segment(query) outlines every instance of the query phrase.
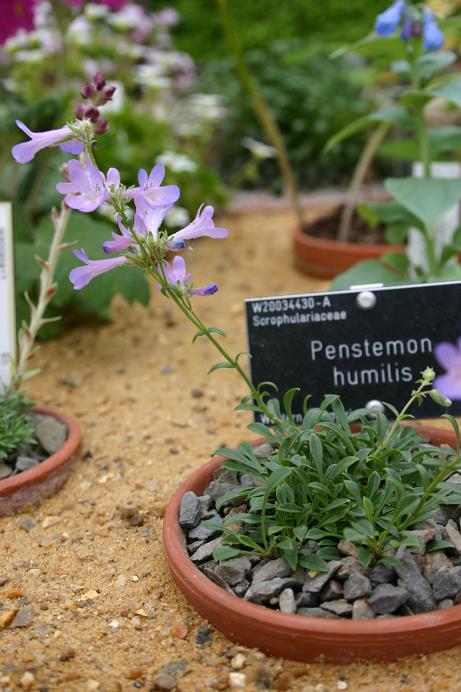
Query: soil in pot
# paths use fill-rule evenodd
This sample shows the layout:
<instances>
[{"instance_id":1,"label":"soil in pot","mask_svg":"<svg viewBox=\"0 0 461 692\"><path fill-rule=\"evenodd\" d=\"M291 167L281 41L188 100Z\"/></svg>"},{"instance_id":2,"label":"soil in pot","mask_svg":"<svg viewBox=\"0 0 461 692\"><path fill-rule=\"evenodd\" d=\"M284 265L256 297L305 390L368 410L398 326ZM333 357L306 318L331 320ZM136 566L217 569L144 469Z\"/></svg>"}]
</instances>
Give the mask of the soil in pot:
<instances>
[{"instance_id":1,"label":"soil in pot","mask_svg":"<svg viewBox=\"0 0 461 692\"><path fill-rule=\"evenodd\" d=\"M386 243L383 226L379 225L374 229L369 229L367 224L357 213L354 217L351 239L345 242L337 240L337 236L342 207L335 204L334 208L317 216L309 225L306 232L296 227L292 244L295 266L300 270L310 276L325 279L331 279L349 269L360 261L371 259L377 259L387 252L402 252L402 246L390 245Z\"/></svg>"},{"instance_id":2,"label":"soil in pot","mask_svg":"<svg viewBox=\"0 0 461 692\"><path fill-rule=\"evenodd\" d=\"M344 207L344 205L338 205L319 216L313 221L309 223L304 233L313 237L336 241L338 240L338 231ZM387 243L385 235L385 224L378 224L375 228L370 228L367 222L356 212L354 212L351 225L350 235L346 242L353 243L360 243L368 245L382 245Z\"/></svg>"}]
</instances>

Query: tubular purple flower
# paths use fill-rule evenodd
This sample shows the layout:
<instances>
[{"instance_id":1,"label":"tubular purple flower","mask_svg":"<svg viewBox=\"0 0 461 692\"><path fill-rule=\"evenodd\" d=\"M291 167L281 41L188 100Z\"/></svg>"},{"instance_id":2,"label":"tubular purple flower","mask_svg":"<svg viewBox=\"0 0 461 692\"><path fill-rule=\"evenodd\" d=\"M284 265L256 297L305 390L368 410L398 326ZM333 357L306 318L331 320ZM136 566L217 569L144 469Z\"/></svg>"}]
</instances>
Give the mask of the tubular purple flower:
<instances>
[{"instance_id":1,"label":"tubular purple flower","mask_svg":"<svg viewBox=\"0 0 461 692\"><path fill-rule=\"evenodd\" d=\"M186 270L186 264L183 258L178 255L173 260L171 264L164 260L162 264L166 279L169 284L181 289L185 293L188 295L206 296L215 294L218 289L216 284L212 283L200 288L192 288L190 284L191 276Z\"/></svg>"},{"instance_id":2,"label":"tubular purple flower","mask_svg":"<svg viewBox=\"0 0 461 692\"><path fill-rule=\"evenodd\" d=\"M405 20L403 24L400 36L402 40L406 41L410 40L410 39L413 34L413 21L412 17L408 16Z\"/></svg>"},{"instance_id":3,"label":"tubular purple flower","mask_svg":"<svg viewBox=\"0 0 461 692\"><path fill-rule=\"evenodd\" d=\"M228 232L225 228L216 227L213 220L214 208L210 205L203 208L203 204L198 211L195 219L183 229L171 235L171 241L186 240L191 240L203 236L207 236L213 238L224 238L228 236Z\"/></svg>"},{"instance_id":4,"label":"tubular purple flower","mask_svg":"<svg viewBox=\"0 0 461 692\"><path fill-rule=\"evenodd\" d=\"M18 127L30 137L30 141L21 143L16 145L12 148L12 155L18 163L27 163L31 161L39 151L45 148L59 145L66 152L76 154L80 154L83 150L83 144L74 138L74 134L70 128L66 125L58 129L42 132L33 132L21 121L17 119L16 123Z\"/></svg>"},{"instance_id":5,"label":"tubular purple flower","mask_svg":"<svg viewBox=\"0 0 461 692\"><path fill-rule=\"evenodd\" d=\"M136 210L134 224L135 231L140 235L144 235L150 233L156 242L158 238L158 231L163 220L166 214L171 208L171 203L164 206L151 206L142 195L134 198Z\"/></svg>"},{"instance_id":6,"label":"tubular purple flower","mask_svg":"<svg viewBox=\"0 0 461 692\"><path fill-rule=\"evenodd\" d=\"M458 338L456 346L449 342L442 342L436 345L434 349L434 355L437 361L445 370L445 374L439 375L434 379L434 387L443 395L453 400L461 400L461 338Z\"/></svg>"},{"instance_id":7,"label":"tubular purple flower","mask_svg":"<svg viewBox=\"0 0 461 692\"><path fill-rule=\"evenodd\" d=\"M77 159L73 159L68 162L68 173L70 182L59 183L56 187L57 191L65 195L64 201L71 208L87 213L91 212L95 210L108 199L109 193L106 188L106 181L104 176L87 156L84 163Z\"/></svg>"},{"instance_id":8,"label":"tubular purple flower","mask_svg":"<svg viewBox=\"0 0 461 692\"><path fill-rule=\"evenodd\" d=\"M445 40L443 32L440 30L435 17L431 10L425 7L423 19L423 45L426 51L435 51L439 49L443 46Z\"/></svg>"},{"instance_id":9,"label":"tubular purple flower","mask_svg":"<svg viewBox=\"0 0 461 692\"><path fill-rule=\"evenodd\" d=\"M375 30L377 34L384 37L391 36L397 29L403 17L406 6L405 0L396 0L387 10L377 16L375 24Z\"/></svg>"},{"instance_id":10,"label":"tubular purple flower","mask_svg":"<svg viewBox=\"0 0 461 692\"><path fill-rule=\"evenodd\" d=\"M114 232L112 233L113 241L105 241L102 246L104 253L109 254L113 252L120 252L125 250L132 244L134 240L128 228L123 224L120 216L118 216L117 220L120 231L120 234Z\"/></svg>"},{"instance_id":11,"label":"tubular purple flower","mask_svg":"<svg viewBox=\"0 0 461 692\"><path fill-rule=\"evenodd\" d=\"M73 251L74 255L85 264L75 268L70 272L69 277L75 290L80 290L89 284L91 280L95 277L127 262L126 256L119 256L114 258L98 260L90 260L83 249Z\"/></svg>"},{"instance_id":12,"label":"tubular purple flower","mask_svg":"<svg viewBox=\"0 0 461 692\"><path fill-rule=\"evenodd\" d=\"M165 169L163 165L157 164L152 169L149 175L144 169L140 169L138 177L139 187L133 188L126 191L127 196L133 198L136 202L139 198L143 198L146 202L152 206L159 206L163 207L174 204L178 199L180 195L179 187L173 185L160 187L165 174Z\"/></svg>"},{"instance_id":13,"label":"tubular purple flower","mask_svg":"<svg viewBox=\"0 0 461 692\"><path fill-rule=\"evenodd\" d=\"M206 296L211 295L212 295L218 291L218 286L214 283L209 283L204 287L193 289L190 290L190 295Z\"/></svg>"}]
</instances>

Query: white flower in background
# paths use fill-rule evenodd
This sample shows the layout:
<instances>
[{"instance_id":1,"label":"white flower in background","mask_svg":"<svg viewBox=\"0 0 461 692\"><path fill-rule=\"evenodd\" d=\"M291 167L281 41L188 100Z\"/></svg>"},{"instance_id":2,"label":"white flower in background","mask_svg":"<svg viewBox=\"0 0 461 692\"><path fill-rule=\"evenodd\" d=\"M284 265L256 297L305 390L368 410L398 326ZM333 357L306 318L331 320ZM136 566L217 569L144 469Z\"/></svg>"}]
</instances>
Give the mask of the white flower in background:
<instances>
[{"instance_id":1,"label":"white flower in background","mask_svg":"<svg viewBox=\"0 0 461 692\"><path fill-rule=\"evenodd\" d=\"M96 21L105 18L109 13L109 9L106 5L102 4L88 3L84 8L84 14L86 18L90 21Z\"/></svg>"},{"instance_id":2,"label":"white flower in background","mask_svg":"<svg viewBox=\"0 0 461 692\"><path fill-rule=\"evenodd\" d=\"M273 158L276 156L277 152L275 148L271 146L264 143L258 141L250 137L245 137L242 141L242 145L251 151L251 152L256 158L261 160L269 158Z\"/></svg>"},{"instance_id":3,"label":"white flower in background","mask_svg":"<svg viewBox=\"0 0 461 692\"><path fill-rule=\"evenodd\" d=\"M58 32L51 29L38 29L34 34L38 41L42 50L47 54L54 54L60 51L61 45L61 38Z\"/></svg>"},{"instance_id":4,"label":"white flower in background","mask_svg":"<svg viewBox=\"0 0 461 692\"><path fill-rule=\"evenodd\" d=\"M34 50L21 50L17 51L14 55L14 60L17 62L28 63L32 64L41 62L45 56L45 52L39 48Z\"/></svg>"},{"instance_id":5,"label":"white flower in background","mask_svg":"<svg viewBox=\"0 0 461 692\"><path fill-rule=\"evenodd\" d=\"M83 46L88 45L92 42L93 36L92 26L84 16L79 16L74 20L72 21L68 28L67 37L73 45L79 45Z\"/></svg>"},{"instance_id":6,"label":"white flower in background","mask_svg":"<svg viewBox=\"0 0 461 692\"><path fill-rule=\"evenodd\" d=\"M42 29L50 27L53 23L52 18L52 8L51 3L47 1L37 2L39 3L34 4L33 10L34 22L34 26L38 29Z\"/></svg>"},{"instance_id":7,"label":"white flower in background","mask_svg":"<svg viewBox=\"0 0 461 692\"><path fill-rule=\"evenodd\" d=\"M191 96L189 100L189 106L195 117L199 117L205 120L217 120L222 118L226 115L226 110L222 104L222 100L220 96L213 94L207 94L199 93Z\"/></svg>"},{"instance_id":8,"label":"white flower in background","mask_svg":"<svg viewBox=\"0 0 461 692\"><path fill-rule=\"evenodd\" d=\"M172 81L165 73L165 71L163 67L159 65L139 65L134 67L135 76L139 84L148 88L163 89L167 89L171 87Z\"/></svg>"},{"instance_id":9,"label":"white flower in background","mask_svg":"<svg viewBox=\"0 0 461 692\"><path fill-rule=\"evenodd\" d=\"M173 172L180 173L185 172L194 173L197 169L197 165L189 156L172 151L165 151L157 157L156 162L161 164Z\"/></svg>"},{"instance_id":10,"label":"white flower in background","mask_svg":"<svg viewBox=\"0 0 461 692\"><path fill-rule=\"evenodd\" d=\"M156 13L153 13L151 16L156 26L169 27L178 24L180 20L180 16L178 12L172 8L166 8Z\"/></svg>"},{"instance_id":11,"label":"white flower in background","mask_svg":"<svg viewBox=\"0 0 461 692\"><path fill-rule=\"evenodd\" d=\"M167 214L165 217L165 222L167 226L171 228L176 227L182 227L186 225L190 221L190 217L188 212L185 208L175 205Z\"/></svg>"},{"instance_id":12,"label":"white flower in background","mask_svg":"<svg viewBox=\"0 0 461 692\"><path fill-rule=\"evenodd\" d=\"M23 29L19 29L14 36L7 39L4 45L5 50L9 53L13 53L18 50L25 49L29 47L29 33Z\"/></svg>"},{"instance_id":13,"label":"white flower in background","mask_svg":"<svg viewBox=\"0 0 461 692\"><path fill-rule=\"evenodd\" d=\"M135 43L127 41L117 36L117 52L122 55L134 60L138 60L144 56L144 52L145 50L143 45L139 45Z\"/></svg>"},{"instance_id":14,"label":"white flower in background","mask_svg":"<svg viewBox=\"0 0 461 692\"><path fill-rule=\"evenodd\" d=\"M132 3L130 3L123 6L121 10L109 14L107 20L110 25L116 29L124 31L137 29L141 25L145 31L148 25L150 31L152 27L152 21L148 14L139 5Z\"/></svg>"}]
</instances>

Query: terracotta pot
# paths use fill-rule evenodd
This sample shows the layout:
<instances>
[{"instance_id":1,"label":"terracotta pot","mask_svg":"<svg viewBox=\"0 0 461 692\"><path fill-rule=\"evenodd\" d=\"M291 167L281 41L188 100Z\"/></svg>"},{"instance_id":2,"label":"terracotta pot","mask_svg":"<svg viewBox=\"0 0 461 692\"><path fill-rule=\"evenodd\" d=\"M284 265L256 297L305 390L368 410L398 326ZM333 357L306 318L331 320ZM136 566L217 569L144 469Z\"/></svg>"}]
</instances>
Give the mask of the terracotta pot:
<instances>
[{"instance_id":1,"label":"terracotta pot","mask_svg":"<svg viewBox=\"0 0 461 692\"><path fill-rule=\"evenodd\" d=\"M369 259L376 259L388 252L402 252L404 247L385 244L373 244L342 242L323 238L315 237L304 232L300 229L296 228L293 239L293 249L295 265L298 269L311 276L326 279L331 279L350 268L358 262Z\"/></svg>"},{"instance_id":2,"label":"terracotta pot","mask_svg":"<svg viewBox=\"0 0 461 692\"><path fill-rule=\"evenodd\" d=\"M186 550L184 537L178 522L180 502L184 493L191 490L200 495L211 479L213 473L224 460L218 456L193 473L178 489L169 503L165 514L163 536L165 550L174 580L181 591L200 614L232 641L250 647L256 647L271 655L301 661L313 661L321 657L330 662L343 663L358 660L393 660L403 656L431 653L461 644L461 605L422 614L378 620L349 621L283 614L263 606L248 602L225 591L207 579L191 561ZM434 444L456 446L454 433L435 428L417 425L416 428Z\"/></svg>"},{"instance_id":3,"label":"terracotta pot","mask_svg":"<svg viewBox=\"0 0 461 692\"><path fill-rule=\"evenodd\" d=\"M32 504L54 493L65 481L78 457L81 436L79 426L76 420L57 410L46 407L33 408L34 413L49 415L54 417L66 425L68 429L68 437L62 448L31 469L0 481L0 516L6 516L15 513L26 505Z\"/></svg>"}]
</instances>

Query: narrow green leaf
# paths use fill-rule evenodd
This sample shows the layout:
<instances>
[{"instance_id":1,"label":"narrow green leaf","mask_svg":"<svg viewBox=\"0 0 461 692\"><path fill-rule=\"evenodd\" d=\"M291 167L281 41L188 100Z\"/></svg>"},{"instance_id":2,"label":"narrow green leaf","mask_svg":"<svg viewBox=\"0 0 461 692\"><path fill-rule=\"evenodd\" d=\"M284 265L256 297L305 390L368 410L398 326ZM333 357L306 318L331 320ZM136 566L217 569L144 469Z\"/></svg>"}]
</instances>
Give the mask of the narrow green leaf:
<instances>
[{"instance_id":1,"label":"narrow green leaf","mask_svg":"<svg viewBox=\"0 0 461 692\"><path fill-rule=\"evenodd\" d=\"M228 546L225 546L217 548L213 551L213 559L217 562L227 560L242 554L242 551L237 548L232 547Z\"/></svg>"}]
</instances>

